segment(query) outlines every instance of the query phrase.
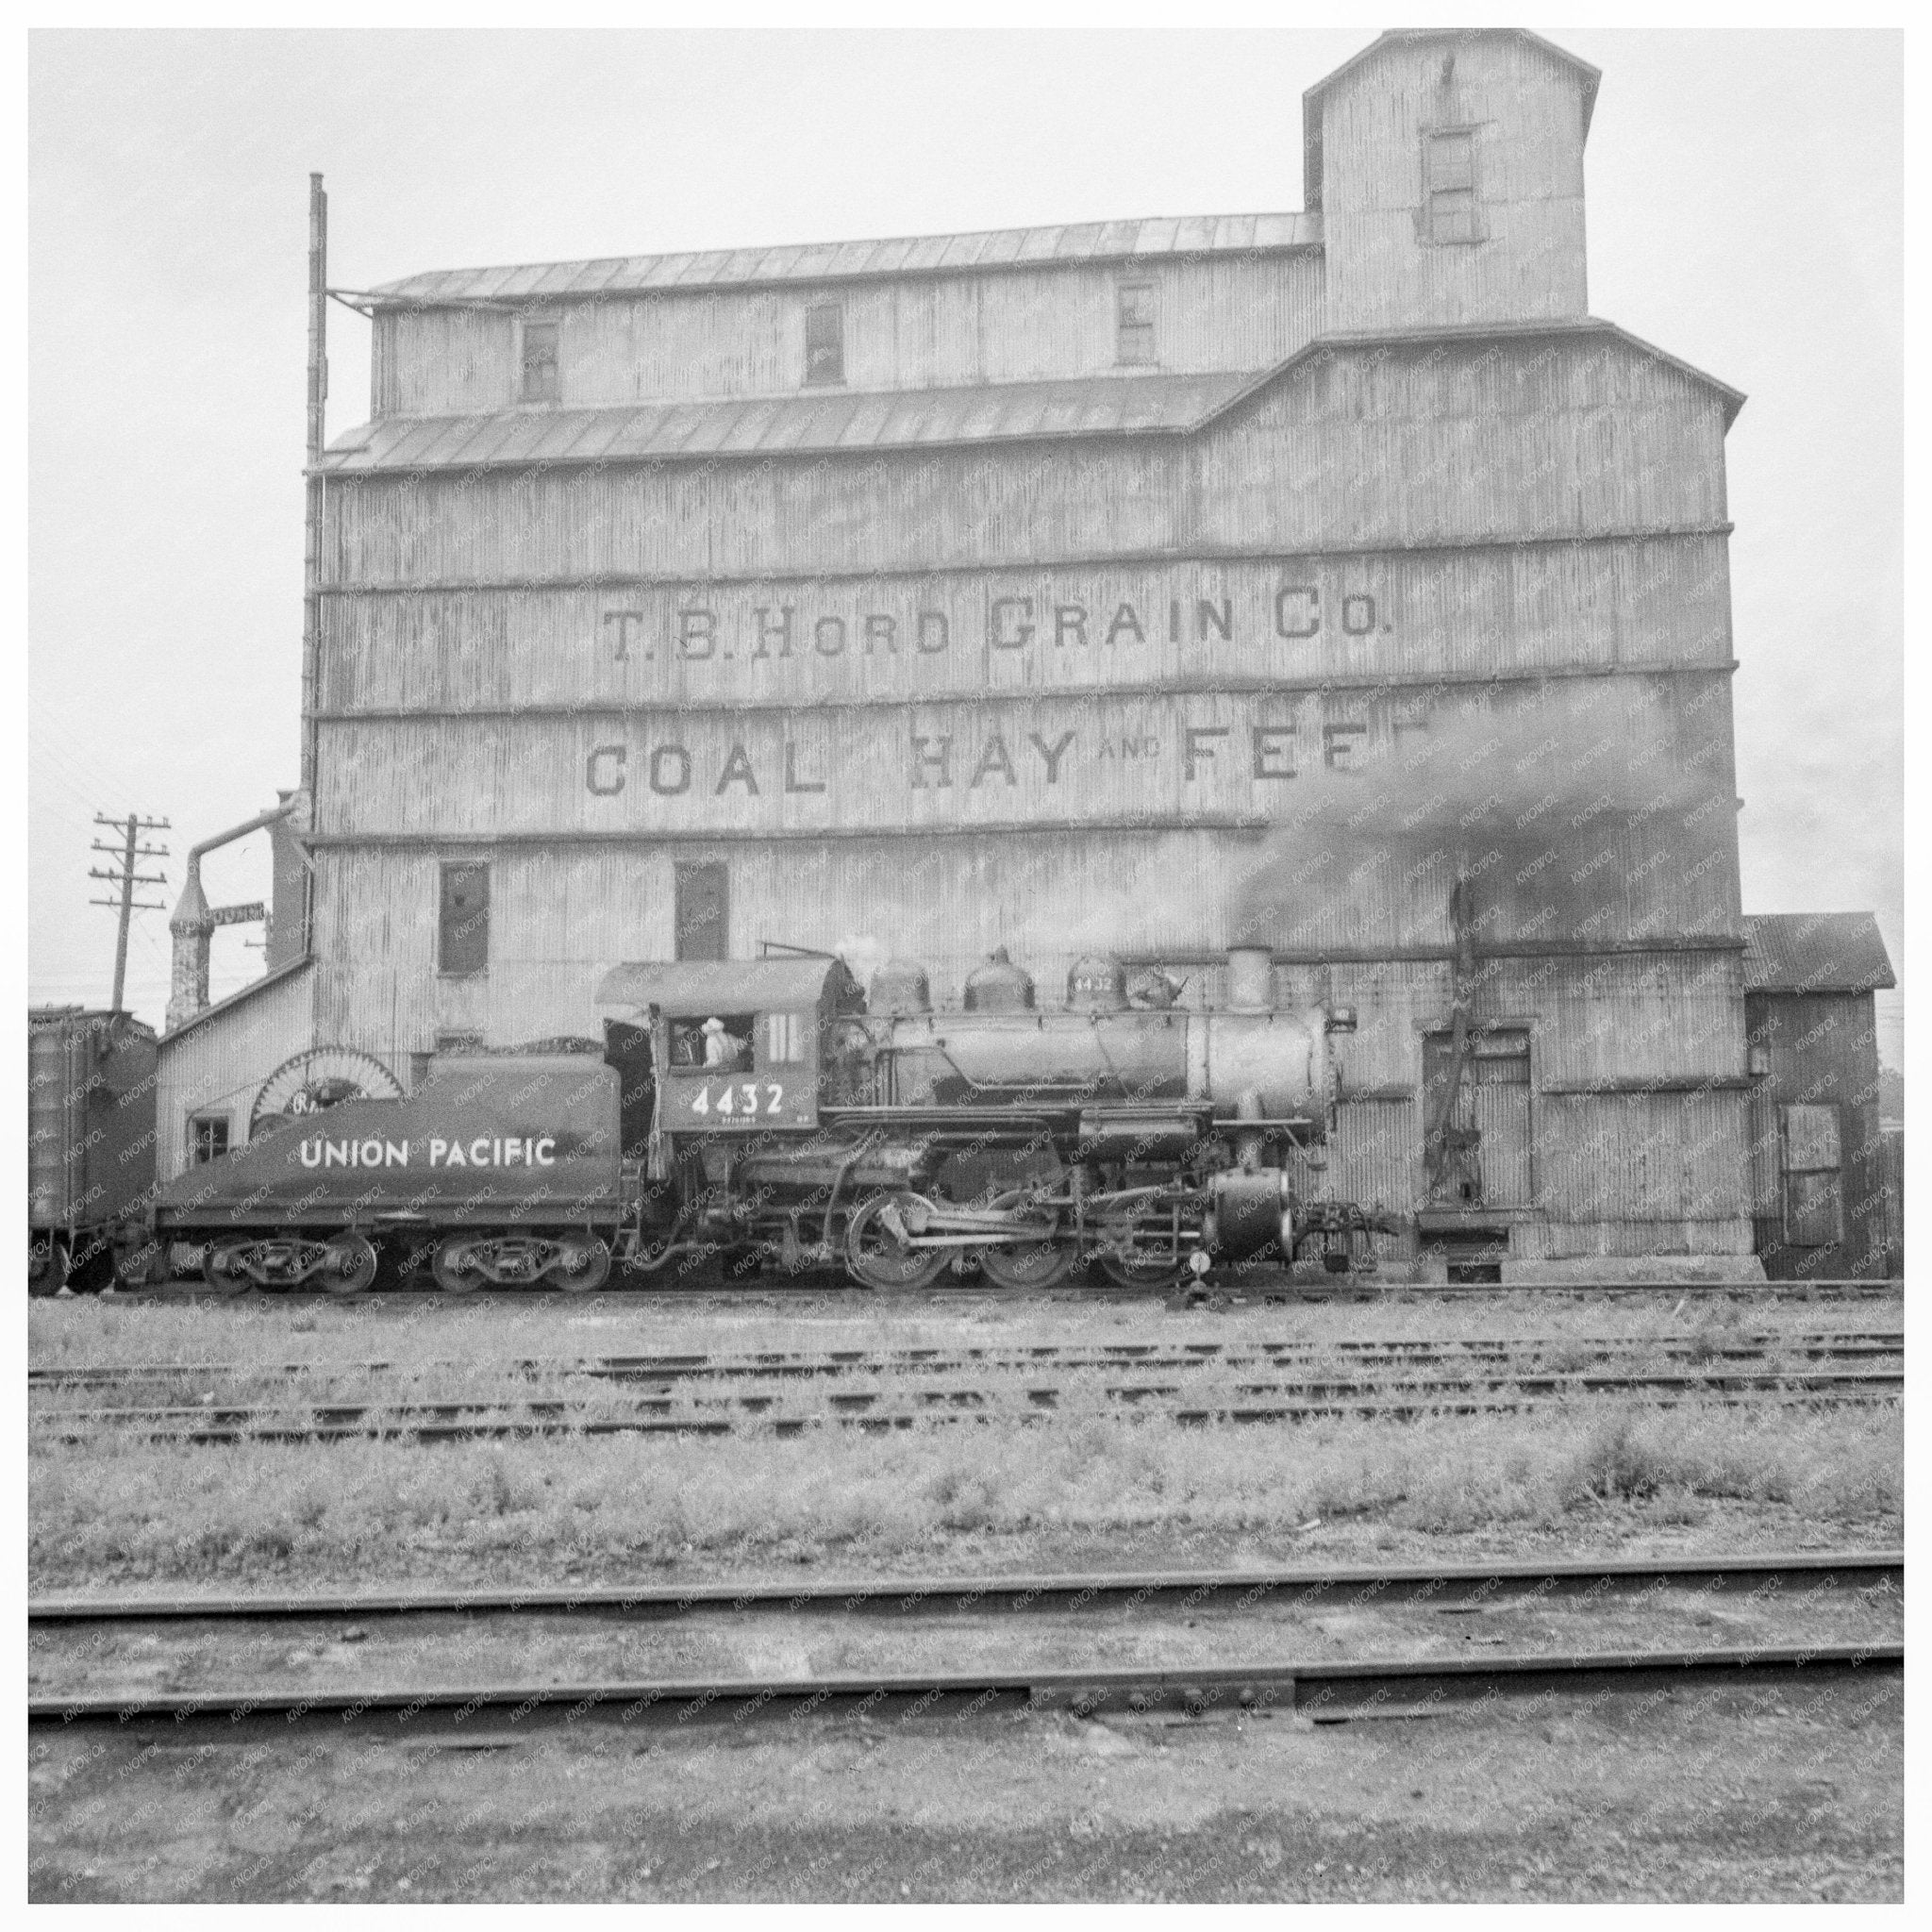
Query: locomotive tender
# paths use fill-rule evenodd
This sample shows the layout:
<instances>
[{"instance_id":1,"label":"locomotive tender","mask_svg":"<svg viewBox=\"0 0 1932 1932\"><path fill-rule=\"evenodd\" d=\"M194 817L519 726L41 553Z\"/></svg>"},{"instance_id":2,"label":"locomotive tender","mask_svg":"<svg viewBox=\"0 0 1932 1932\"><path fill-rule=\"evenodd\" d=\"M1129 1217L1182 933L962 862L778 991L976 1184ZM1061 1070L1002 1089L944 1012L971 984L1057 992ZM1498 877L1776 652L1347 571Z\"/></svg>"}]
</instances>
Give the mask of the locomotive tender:
<instances>
[{"instance_id":1,"label":"locomotive tender","mask_svg":"<svg viewBox=\"0 0 1932 1932\"><path fill-rule=\"evenodd\" d=\"M999 1287L1042 1290L1090 1260L1120 1285L1159 1285L1275 1250L1291 1261L1311 1241L1333 1267L1346 1267L1354 1235L1379 1224L1350 1204L1302 1201L1291 1187L1289 1156L1321 1142L1338 1087L1330 1036L1353 1028L1347 1009L1282 1010L1273 1006L1270 955L1256 948L1230 955L1228 1005L1213 1009L1176 1007L1177 986L1157 972L1129 980L1118 960L1095 955L1072 968L1063 1008L1041 1009L1030 976L998 952L966 982L964 1010L934 1012L923 969L898 960L880 968L867 998L836 956L619 965L601 983L607 1039L576 1052L476 1053L443 1058L408 1098L355 1098L275 1119L245 1146L161 1190L156 1241L202 1247L206 1277L218 1286L316 1284L350 1295L375 1282L384 1243L397 1261L425 1260L445 1291L544 1282L580 1291L607 1281L614 1259L648 1276L716 1254L756 1257L790 1270L839 1264L871 1289L916 1289L970 1263Z\"/></svg>"}]
</instances>

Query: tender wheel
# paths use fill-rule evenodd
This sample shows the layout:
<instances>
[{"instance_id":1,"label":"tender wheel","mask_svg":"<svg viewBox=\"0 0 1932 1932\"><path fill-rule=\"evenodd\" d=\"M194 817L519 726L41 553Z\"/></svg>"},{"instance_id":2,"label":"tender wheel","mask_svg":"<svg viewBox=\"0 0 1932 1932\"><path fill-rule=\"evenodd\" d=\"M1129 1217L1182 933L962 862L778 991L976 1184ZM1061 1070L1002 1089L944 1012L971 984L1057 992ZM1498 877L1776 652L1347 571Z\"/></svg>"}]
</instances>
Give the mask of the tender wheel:
<instances>
[{"instance_id":1,"label":"tender wheel","mask_svg":"<svg viewBox=\"0 0 1932 1932\"><path fill-rule=\"evenodd\" d=\"M923 1251L909 1248L895 1235L885 1218L889 1209L904 1210L918 1200L911 1194L881 1194L869 1201L851 1218L846 1236L846 1257L849 1273L864 1287L888 1291L915 1291L929 1285L943 1272L951 1256L943 1249Z\"/></svg>"},{"instance_id":2,"label":"tender wheel","mask_svg":"<svg viewBox=\"0 0 1932 1932\"><path fill-rule=\"evenodd\" d=\"M467 1294L481 1287L486 1278L473 1257L473 1251L476 1244L473 1239L451 1236L438 1243L432 1261L432 1273L438 1288L449 1294Z\"/></svg>"},{"instance_id":3,"label":"tender wheel","mask_svg":"<svg viewBox=\"0 0 1932 1932\"><path fill-rule=\"evenodd\" d=\"M573 1237L560 1243L562 1253L550 1271L550 1278L567 1292L579 1293L594 1291L606 1285L611 1270L611 1253L607 1241L595 1237Z\"/></svg>"},{"instance_id":4,"label":"tender wheel","mask_svg":"<svg viewBox=\"0 0 1932 1932\"><path fill-rule=\"evenodd\" d=\"M320 1283L332 1296L347 1297L364 1293L375 1280L380 1261L377 1250L369 1240L359 1235L342 1235L328 1241Z\"/></svg>"},{"instance_id":5,"label":"tender wheel","mask_svg":"<svg viewBox=\"0 0 1932 1932\"><path fill-rule=\"evenodd\" d=\"M210 1241L203 1253L202 1271L205 1283L216 1292L229 1294L244 1291L254 1285L253 1278L241 1262L247 1244L221 1245Z\"/></svg>"}]
</instances>

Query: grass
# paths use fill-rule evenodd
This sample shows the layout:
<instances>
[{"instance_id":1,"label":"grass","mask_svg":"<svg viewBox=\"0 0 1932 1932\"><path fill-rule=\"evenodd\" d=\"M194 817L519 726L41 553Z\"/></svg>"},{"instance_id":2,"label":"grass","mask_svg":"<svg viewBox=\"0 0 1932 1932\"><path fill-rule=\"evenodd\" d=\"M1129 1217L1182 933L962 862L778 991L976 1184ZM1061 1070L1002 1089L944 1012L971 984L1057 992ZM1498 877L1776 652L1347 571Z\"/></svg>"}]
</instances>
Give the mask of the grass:
<instances>
[{"instance_id":1,"label":"grass","mask_svg":"<svg viewBox=\"0 0 1932 1932\"><path fill-rule=\"evenodd\" d=\"M1135 1546L1204 1535L1268 1549L1317 1518L1441 1537L1492 1530L1589 1534L1640 1505L1647 1524L1696 1523L1713 1504L1778 1508L1824 1524L1891 1523L1902 1506L1902 1418L1896 1409L1821 1411L1689 1404L1670 1410L1607 1397L1522 1413L1392 1422L1367 1419L1210 1430L1109 1415L1062 1416L1024 1431L959 1425L878 1438L831 1430L804 1439L579 1438L427 1446L359 1442L194 1449L105 1440L78 1450L35 1449L30 1459L30 1560L36 1588L104 1586L143 1579L262 1584L289 1574L368 1577L460 1574L538 1579L570 1572L633 1574L655 1566L740 1569L789 1562L943 1564L952 1546L1006 1541L1019 1554L1104 1538L1108 1562L1131 1563Z\"/></svg>"},{"instance_id":2,"label":"grass","mask_svg":"<svg viewBox=\"0 0 1932 1932\"><path fill-rule=\"evenodd\" d=\"M81 1446L31 1442L30 1547L36 1588L104 1586L147 1578L250 1584L276 1579L636 1573L656 1566L721 1571L801 1562L912 1566L1009 1557L1051 1566L1058 1551L1117 1566L1166 1540L1316 1557L1344 1552L1330 1537L1584 1537L1751 1516L1823 1526L1820 1540L1889 1540L1902 1504L1902 1422L1896 1408L1822 1411L1595 1395L1512 1414L1194 1429L1103 1408L1096 1375L969 1374L1020 1407L1027 1381L1050 1380L1066 1390L1067 1408L1023 1430L968 1424L877 1438L831 1429L796 1439L556 1438L508 1443L165 1446L106 1432ZM639 1392L569 1373L569 1357L658 1352L737 1355L763 1351L1297 1341L1316 1345L1307 1374L1359 1372L1329 1341L1533 1335L1558 1339L1552 1367L1590 1367L1596 1338L1702 1337L1709 1356L1746 1335L1900 1326L1894 1302L1703 1304L1671 1290L1640 1299L1554 1301L1528 1290L1477 1300L1165 1311L1157 1304L940 1307L823 1302L704 1308L415 1301L375 1308L256 1300L199 1306L34 1303L28 1313L33 1364L225 1362L237 1372L100 1391L36 1391L33 1410L126 1404L565 1398L583 1415L626 1405ZM1264 1376L1208 1367L1184 1372L1189 1394L1208 1403L1222 1383ZM889 1373L841 1383L905 1394L952 1378ZM771 1381L787 1407L818 1407L824 1384ZM295 1378L262 1373L286 1361L308 1365ZM1325 1526L1311 1544L1293 1534L1317 1518ZM535 1376L511 1368L520 1357L546 1358ZM397 1365L376 1375L355 1365L376 1357Z\"/></svg>"}]
</instances>

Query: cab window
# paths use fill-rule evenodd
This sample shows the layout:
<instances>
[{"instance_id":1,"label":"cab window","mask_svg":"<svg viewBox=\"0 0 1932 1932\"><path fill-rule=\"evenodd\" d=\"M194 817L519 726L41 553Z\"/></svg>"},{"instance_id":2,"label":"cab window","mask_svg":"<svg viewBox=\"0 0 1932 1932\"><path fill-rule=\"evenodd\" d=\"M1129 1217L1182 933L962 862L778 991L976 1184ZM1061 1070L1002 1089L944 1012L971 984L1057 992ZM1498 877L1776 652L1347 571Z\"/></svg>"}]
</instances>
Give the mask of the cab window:
<instances>
[{"instance_id":1,"label":"cab window","mask_svg":"<svg viewBox=\"0 0 1932 1932\"><path fill-rule=\"evenodd\" d=\"M751 1070L757 1018L755 1013L724 1014L675 1019L670 1024L670 1064L673 1072L692 1073Z\"/></svg>"}]
</instances>

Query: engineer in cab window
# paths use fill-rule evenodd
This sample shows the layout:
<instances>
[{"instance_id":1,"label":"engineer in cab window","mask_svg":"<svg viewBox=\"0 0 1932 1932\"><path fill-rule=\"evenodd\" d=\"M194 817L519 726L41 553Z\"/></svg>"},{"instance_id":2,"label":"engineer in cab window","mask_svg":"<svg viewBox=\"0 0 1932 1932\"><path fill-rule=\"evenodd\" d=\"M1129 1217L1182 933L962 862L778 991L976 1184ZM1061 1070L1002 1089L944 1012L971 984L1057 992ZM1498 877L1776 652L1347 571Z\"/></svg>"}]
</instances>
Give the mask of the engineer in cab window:
<instances>
[{"instance_id":1,"label":"engineer in cab window","mask_svg":"<svg viewBox=\"0 0 1932 1932\"><path fill-rule=\"evenodd\" d=\"M729 1033L720 1019L711 1016L705 1023L702 1030L705 1037L705 1066L708 1069L739 1069L745 1065L748 1042Z\"/></svg>"}]
</instances>

